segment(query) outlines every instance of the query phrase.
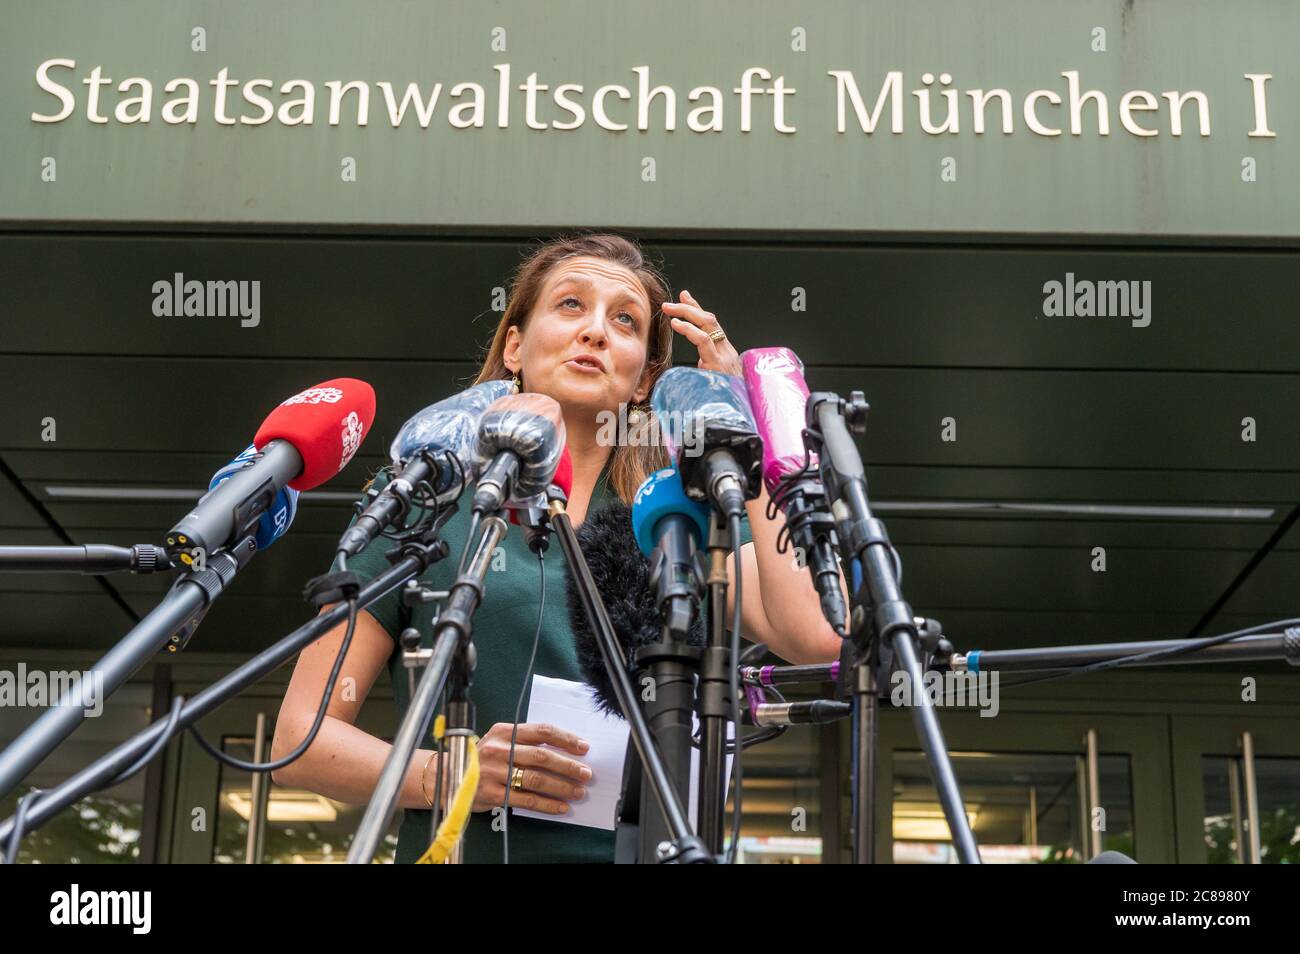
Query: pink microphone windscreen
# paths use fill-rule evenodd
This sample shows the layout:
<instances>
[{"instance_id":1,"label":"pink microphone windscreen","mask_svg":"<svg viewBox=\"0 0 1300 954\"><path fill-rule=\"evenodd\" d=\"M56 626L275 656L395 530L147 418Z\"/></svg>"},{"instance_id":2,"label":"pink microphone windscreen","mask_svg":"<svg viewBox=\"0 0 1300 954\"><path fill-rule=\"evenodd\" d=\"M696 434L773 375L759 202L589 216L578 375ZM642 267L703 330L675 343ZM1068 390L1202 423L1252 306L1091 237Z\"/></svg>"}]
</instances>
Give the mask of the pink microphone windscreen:
<instances>
[{"instance_id":1,"label":"pink microphone windscreen","mask_svg":"<svg viewBox=\"0 0 1300 954\"><path fill-rule=\"evenodd\" d=\"M791 349L783 347L748 349L741 354L743 376L763 446L763 480L770 494L781 479L803 468L807 454L802 436L809 390L804 379L802 362Z\"/></svg>"}]
</instances>

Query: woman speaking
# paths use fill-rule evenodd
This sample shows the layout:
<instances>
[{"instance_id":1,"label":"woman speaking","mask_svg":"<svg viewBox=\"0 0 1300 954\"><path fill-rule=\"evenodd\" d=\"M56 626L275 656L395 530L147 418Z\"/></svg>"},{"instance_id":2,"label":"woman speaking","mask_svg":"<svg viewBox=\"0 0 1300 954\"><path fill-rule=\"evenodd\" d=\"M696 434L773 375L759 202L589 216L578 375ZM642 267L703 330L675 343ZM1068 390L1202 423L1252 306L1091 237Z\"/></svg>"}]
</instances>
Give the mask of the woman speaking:
<instances>
[{"instance_id":1,"label":"woman speaking","mask_svg":"<svg viewBox=\"0 0 1300 954\"><path fill-rule=\"evenodd\" d=\"M508 303L476 380L514 379L521 391L545 394L561 405L574 477L567 509L576 527L589 514L617 499L629 503L644 478L667 463L662 447L628 443L609 447L600 424L626 407L632 421L650 412L645 404L659 376L670 366L673 334L681 334L699 351L698 367L740 375L740 358L716 318L686 291L673 303L664 280L633 241L611 234L585 234L551 240L529 254L513 276ZM582 759L588 744L563 725L513 723L537 631L542 575L520 532L504 539L500 572L490 572L474 623L477 664L472 692L480 730L480 778L463 848L466 862L501 862L503 840L490 810L509 799L510 805L562 817L592 779ZM407 679L396 637L409 625L429 634L433 609L404 607L396 589L361 613L319 734L301 758L273 774L277 783L310 789L341 802L367 802L389 753L389 744L354 727L355 718L381 669L388 668L400 717L408 703ZM778 553L776 542L784 517L767 520L765 495L747 503L749 540L741 549L743 634L793 664L837 660L842 642L824 619L808 572L794 572L790 556ZM278 716L271 758L290 752L308 735L345 632L342 623L300 654ZM510 862L611 862L614 832L514 815L509 821ZM566 611L563 561L550 561L533 672L563 679L582 680ZM396 856L399 862L415 861L430 843L430 811L441 768L429 738L408 767L399 803L405 810ZM383 555L392 543L381 537L347 565L366 581L388 567ZM456 559L435 563L420 579L430 589L447 590L454 578ZM463 506L444 528L445 539L457 546L468 534L468 507ZM513 729L515 737L514 772L507 770Z\"/></svg>"}]
</instances>

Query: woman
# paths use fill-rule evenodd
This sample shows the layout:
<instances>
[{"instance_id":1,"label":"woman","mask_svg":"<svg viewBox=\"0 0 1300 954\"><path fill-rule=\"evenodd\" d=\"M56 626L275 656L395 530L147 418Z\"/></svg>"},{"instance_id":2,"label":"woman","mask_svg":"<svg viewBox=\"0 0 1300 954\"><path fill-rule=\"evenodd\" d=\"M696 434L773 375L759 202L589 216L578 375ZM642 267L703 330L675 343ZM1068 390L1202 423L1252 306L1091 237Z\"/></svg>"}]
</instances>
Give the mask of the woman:
<instances>
[{"instance_id":1,"label":"woman","mask_svg":"<svg viewBox=\"0 0 1300 954\"><path fill-rule=\"evenodd\" d=\"M477 380L515 378L523 391L549 394L563 409L574 478L567 508L575 526L591 511L617 498L629 503L644 477L665 464L662 447L606 446L598 437L602 422L625 405L641 413L658 377L670 366L674 331L698 348L699 367L739 375L740 358L718 323L686 290L673 303L663 280L634 243L617 235L597 234L552 239L527 257L513 279L509 301ZM505 801L513 718L528 668L542 582L538 563L516 531L503 542L504 571L488 575L483 603L473 619L478 662L472 691L480 740L481 776L464 844L466 861L498 862L503 857L499 825L489 812ZM277 783L308 788L343 802L367 801L391 747L356 728L353 724L373 680L388 666L400 715L408 703L407 679L395 637L410 624L429 637L432 608L403 608L395 591L357 616L354 637L320 733L301 758L273 775ZM823 618L810 578L775 548L782 518L767 520L765 496L747 504L751 541L743 545L743 634L794 664L838 659L841 642ZM588 745L562 725L522 724L516 734L511 805L559 816L584 795L590 772L580 760ZM277 720L273 759L299 745L312 723L345 630L342 624L301 652ZM517 816L509 819L510 861L611 861L614 833ZM534 672L561 678L581 680L565 609L563 560L547 559L541 632ZM440 769L429 738L408 769L400 800L405 811L396 860L414 861L430 843L430 808ZM348 564L366 580L389 566L382 556L391 543L381 538ZM455 558L433 565L421 579L432 589L447 589L454 577ZM469 528L464 506L443 531L457 557Z\"/></svg>"}]
</instances>

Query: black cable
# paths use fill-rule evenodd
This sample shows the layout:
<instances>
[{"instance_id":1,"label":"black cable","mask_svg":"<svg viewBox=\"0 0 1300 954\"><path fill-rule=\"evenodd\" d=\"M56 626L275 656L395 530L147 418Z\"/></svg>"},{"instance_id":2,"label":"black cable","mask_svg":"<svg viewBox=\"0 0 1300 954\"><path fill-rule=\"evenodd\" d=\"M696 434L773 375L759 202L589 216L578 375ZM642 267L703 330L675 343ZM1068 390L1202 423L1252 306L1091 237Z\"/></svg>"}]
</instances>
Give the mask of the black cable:
<instances>
[{"instance_id":1,"label":"black cable","mask_svg":"<svg viewBox=\"0 0 1300 954\"><path fill-rule=\"evenodd\" d=\"M261 763L242 760L229 755L212 746L199 732L196 724L189 725L189 730L201 747L217 761L236 769L253 773L264 773L278 770L300 758L311 745L323 723L334 688L353 637L357 616L357 601L351 598L348 602L348 617L347 628L328 680L321 703L310 731L301 743L292 751L280 759Z\"/></svg>"},{"instance_id":2,"label":"black cable","mask_svg":"<svg viewBox=\"0 0 1300 954\"><path fill-rule=\"evenodd\" d=\"M746 749L762 743L773 740L786 732L789 726L769 726L761 728L759 732L754 733L740 740L741 747ZM774 695L779 703L783 703L787 701L775 686L758 685L758 689L766 695ZM698 731L691 736L690 743L693 749L702 749L702 734ZM729 740L724 743L724 755L732 755L735 751L735 740Z\"/></svg>"},{"instance_id":3,"label":"black cable","mask_svg":"<svg viewBox=\"0 0 1300 954\"><path fill-rule=\"evenodd\" d=\"M769 726L763 728L758 732L745 736L740 742L741 749L748 749L760 744L777 738L787 730L790 726ZM735 739L726 742L724 746L724 755L735 755ZM689 742L694 749L701 749L702 745L699 735L694 735Z\"/></svg>"},{"instance_id":4,"label":"black cable","mask_svg":"<svg viewBox=\"0 0 1300 954\"><path fill-rule=\"evenodd\" d=\"M102 791L123 783L136 774L161 752L172 736L179 721L185 698L179 695L174 698L165 729L142 756L120 773L96 787L94 791ZM38 796L43 794L43 790L34 788L20 799L17 808L10 840L5 849L4 856L4 864L12 864L16 858L19 847L25 835L25 819L32 805L39 800Z\"/></svg>"},{"instance_id":5,"label":"black cable","mask_svg":"<svg viewBox=\"0 0 1300 954\"><path fill-rule=\"evenodd\" d=\"M354 633L357 615L356 600L349 600L348 625L312 728L302 743L282 759L264 763L247 762L230 756L211 745L201 734L195 724L189 727L191 733L202 748L217 761L247 772L265 772L276 771L301 757L313 742L324 720L330 700ZM131 765L93 790L100 791L122 783L140 771L162 751L176 732L185 698L177 696L173 701L167 724L145 753ZM22 838L26 815L42 790L34 789L19 800L10 841L4 852L5 864L15 857ZM340 550L336 555L340 571L346 571L346 554ZM464 471L454 454L449 454L454 467L463 475ZM441 759L438 783L441 784Z\"/></svg>"},{"instance_id":6,"label":"black cable","mask_svg":"<svg viewBox=\"0 0 1300 954\"><path fill-rule=\"evenodd\" d=\"M108 788L123 783L141 770L163 750L174 734L179 721L185 700L183 696L179 695L174 697L165 728L137 761L99 788Z\"/></svg>"},{"instance_id":7,"label":"black cable","mask_svg":"<svg viewBox=\"0 0 1300 954\"><path fill-rule=\"evenodd\" d=\"M735 739L738 743L733 760L733 812L732 837L728 852L728 863L734 863L738 848L742 813L743 757L744 745L741 741L742 731L740 711L740 694L737 662L740 657L742 606L742 570L740 548L741 521L739 515L734 514L729 518L735 578L734 602L729 677Z\"/></svg>"},{"instance_id":8,"label":"black cable","mask_svg":"<svg viewBox=\"0 0 1300 954\"><path fill-rule=\"evenodd\" d=\"M509 805L517 738L518 723L522 713L523 703L531 681L542 630L546 588L545 581L545 565L543 557L543 551L537 551L540 579L540 596L537 623L529 662L517 701L512 727L506 779L503 822L503 840L504 864L509 864L508 832L509 828Z\"/></svg>"}]
</instances>

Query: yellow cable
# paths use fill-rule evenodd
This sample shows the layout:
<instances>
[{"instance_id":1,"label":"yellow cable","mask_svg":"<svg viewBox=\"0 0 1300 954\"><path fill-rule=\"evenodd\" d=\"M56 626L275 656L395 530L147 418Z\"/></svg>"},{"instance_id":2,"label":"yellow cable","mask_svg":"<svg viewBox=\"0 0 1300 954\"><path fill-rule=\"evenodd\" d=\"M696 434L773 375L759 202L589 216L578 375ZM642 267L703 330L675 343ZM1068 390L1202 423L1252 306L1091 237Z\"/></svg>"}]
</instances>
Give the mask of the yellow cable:
<instances>
[{"instance_id":1,"label":"yellow cable","mask_svg":"<svg viewBox=\"0 0 1300 954\"><path fill-rule=\"evenodd\" d=\"M472 810L473 800L477 790L480 772L477 748L478 736L468 736L467 741L467 769L463 780L454 797L451 808L439 827L435 839L423 855L417 860L416 864L440 864L444 862L462 836Z\"/></svg>"}]
</instances>

